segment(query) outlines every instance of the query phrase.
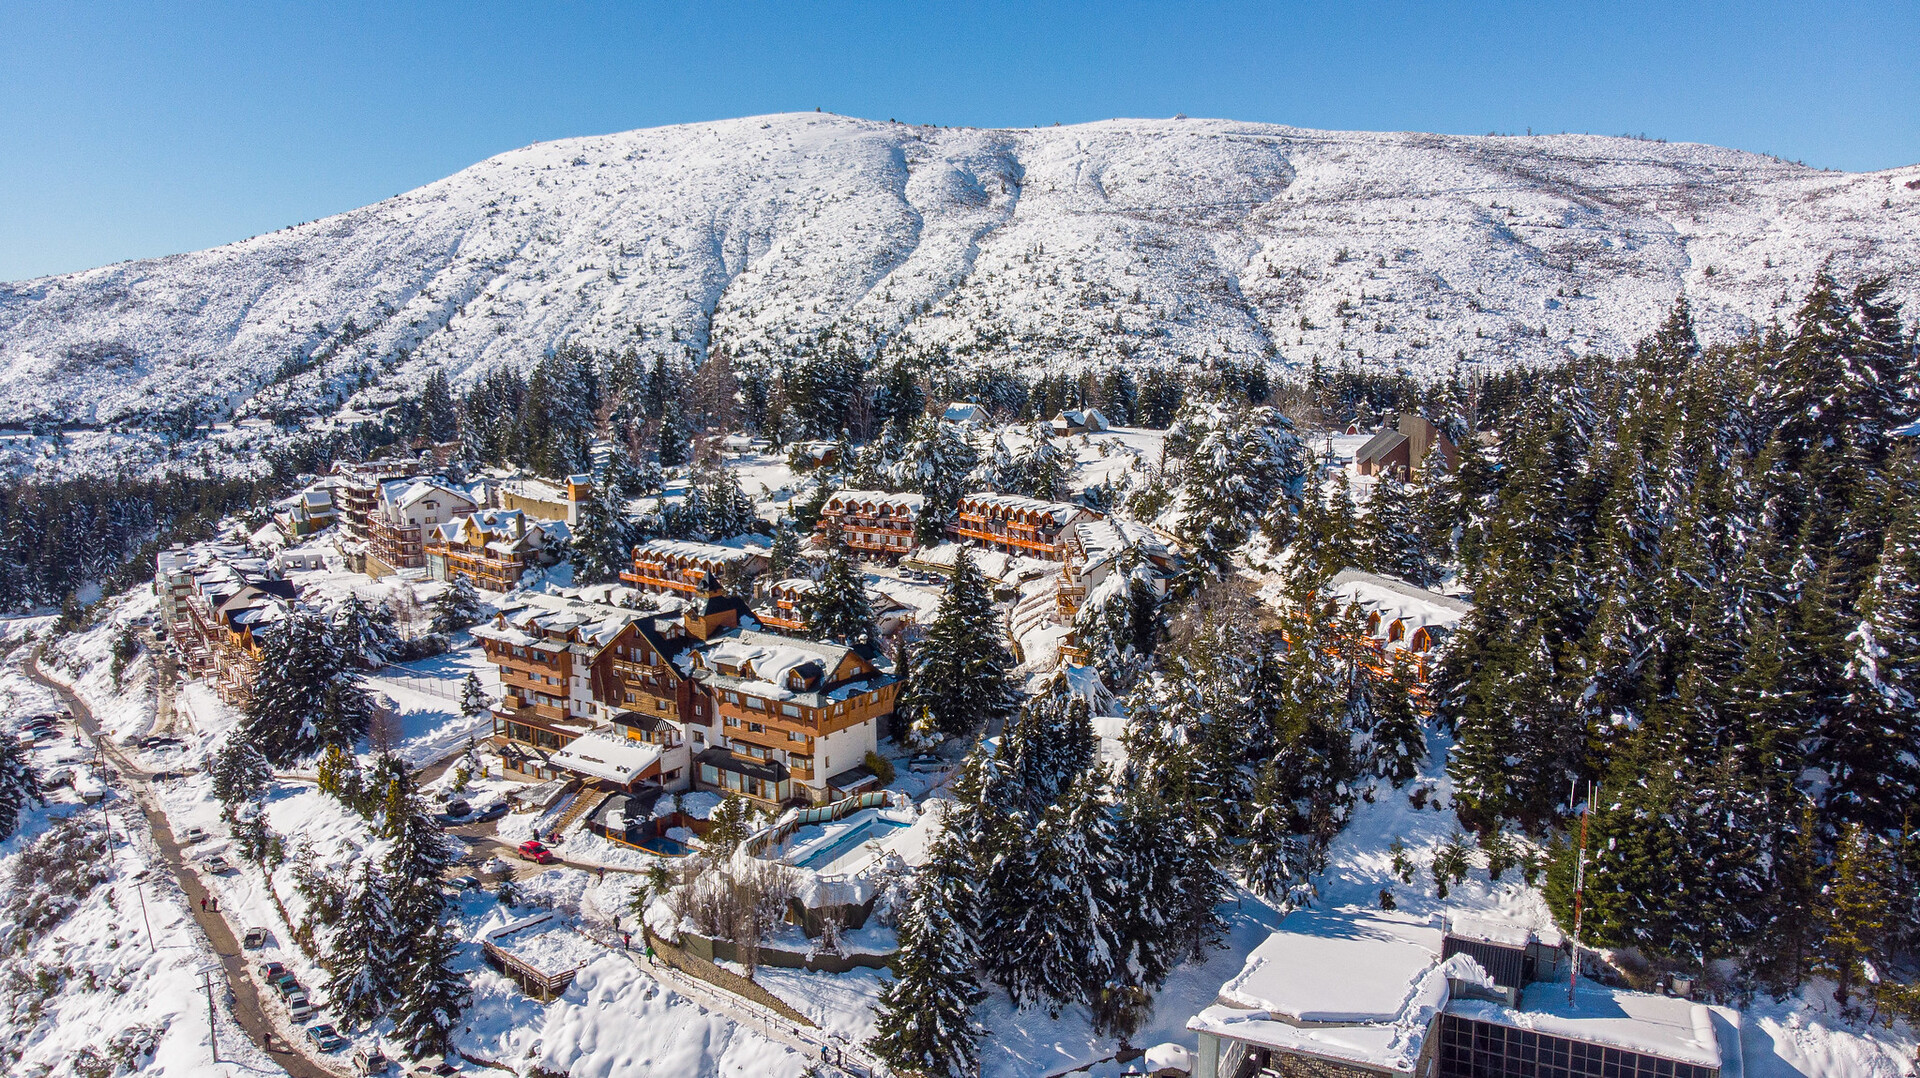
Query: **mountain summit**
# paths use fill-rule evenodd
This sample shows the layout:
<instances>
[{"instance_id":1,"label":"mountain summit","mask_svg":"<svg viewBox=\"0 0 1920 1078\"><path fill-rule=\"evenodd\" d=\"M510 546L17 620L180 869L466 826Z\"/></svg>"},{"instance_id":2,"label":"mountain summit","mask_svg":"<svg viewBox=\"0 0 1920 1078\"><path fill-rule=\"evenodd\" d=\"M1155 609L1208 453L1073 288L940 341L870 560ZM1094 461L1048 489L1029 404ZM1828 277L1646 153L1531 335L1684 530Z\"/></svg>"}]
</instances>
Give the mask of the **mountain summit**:
<instances>
[{"instance_id":1,"label":"mountain summit","mask_svg":"<svg viewBox=\"0 0 1920 1078\"><path fill-rule=\"evenodd\" d=\"M234 407L267 389L291 401L328 400L382 375L410 384L435 365L456 377L502 362L524 364L564 341L700 358L712 347L774 350L828 326L949 347L962 361L1068 365L1226 356L1410 370L1415 376L1627 350L1684 292L1710 335L1744 331L1782 316L1825 259L1845 278L1890 272L1898 299L1920 300L1920 166L1867 174L1828 172L1719 147L1588 136L1483 136L1331 132L1217 120L1121 120L1043 129L950 129L800 112L534 144L372 206L210 250L0 286L0 421L132 422L173 403Z\"/></svg>"}]
</instances>

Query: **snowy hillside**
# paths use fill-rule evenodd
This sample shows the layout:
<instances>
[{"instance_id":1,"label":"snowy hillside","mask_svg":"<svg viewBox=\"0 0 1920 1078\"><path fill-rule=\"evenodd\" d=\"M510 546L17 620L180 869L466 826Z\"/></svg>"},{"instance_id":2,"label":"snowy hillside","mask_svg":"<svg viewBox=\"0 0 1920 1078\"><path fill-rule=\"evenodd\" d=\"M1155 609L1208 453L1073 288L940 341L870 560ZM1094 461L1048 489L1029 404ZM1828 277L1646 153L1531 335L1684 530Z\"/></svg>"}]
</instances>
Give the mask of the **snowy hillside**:
<instances>
[{"instance_id":1,"label":"snowy hillside","mask_svg":"<svg viewBox=\"0 0 1920 1078\"><path fill-rule=\"evenodd\" d=\"M1013 362L1272 354L1288 364L1359 362L1443 372L1462 354L1472 363L1550 362L1577 350L1624 351L1685 290L1711 337L1773 319L1829 255L1844 279L1886 269L1910 303L1920 292L1920 167L1869 174L1825 172L1722 148L1583 136L1479 137L1325 132L1214 120L1125 120L1033 130L942 129L801 113L647 130L528 146L370 207L212 250L0 286L0 421L116 422L187 400L238 405L268 385L296 402L325 400L389 366L403 385L440 363L459 379L497 361L524 363L561 341L700 354L711 344L778 344L836 321ZM318 363L285 365L296 352Z\"/></svg>"}]
</instances>

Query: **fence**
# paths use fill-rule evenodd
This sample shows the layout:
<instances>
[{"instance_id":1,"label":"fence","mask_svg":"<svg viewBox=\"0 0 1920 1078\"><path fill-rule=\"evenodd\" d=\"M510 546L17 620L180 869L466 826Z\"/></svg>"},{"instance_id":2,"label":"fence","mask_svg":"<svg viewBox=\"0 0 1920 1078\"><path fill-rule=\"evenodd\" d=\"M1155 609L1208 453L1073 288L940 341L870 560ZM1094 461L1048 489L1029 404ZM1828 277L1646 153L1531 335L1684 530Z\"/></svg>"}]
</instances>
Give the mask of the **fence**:
<instances>
[{"instance_id":1,"label":"fence","mask_svg":"<svg viewBox=\"0 0 1920 1078\"><path fill-rule=\"evenodd\" d=\"M863 953L843 954L792 951L763 944L757 950L757 964L764 966L843 974L857 968L892 969L898 952L882 954ZM679 943L687 953L709 961L743 962L740 946L731 940L709 938L699 934L682 931Z\"/></svg>"}]
</instances>

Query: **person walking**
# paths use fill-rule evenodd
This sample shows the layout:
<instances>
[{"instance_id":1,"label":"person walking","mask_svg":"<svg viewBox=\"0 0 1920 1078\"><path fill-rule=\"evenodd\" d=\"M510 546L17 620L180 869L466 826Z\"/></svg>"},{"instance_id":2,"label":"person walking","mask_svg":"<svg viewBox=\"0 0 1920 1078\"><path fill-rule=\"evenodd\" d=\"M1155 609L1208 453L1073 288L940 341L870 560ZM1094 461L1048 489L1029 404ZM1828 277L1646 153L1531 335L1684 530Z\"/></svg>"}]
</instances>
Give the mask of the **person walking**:
<instances>
[{"instance_id":1,"label":"person walking","mask_svg":"<svg viewBox=\"0 0 1920 1078\"><path fill-rule=\"evenodd\" d=\"M203 896L199 898L199 906L202 913L207 912L207 898Z\"/></svg>"}]
</instances>

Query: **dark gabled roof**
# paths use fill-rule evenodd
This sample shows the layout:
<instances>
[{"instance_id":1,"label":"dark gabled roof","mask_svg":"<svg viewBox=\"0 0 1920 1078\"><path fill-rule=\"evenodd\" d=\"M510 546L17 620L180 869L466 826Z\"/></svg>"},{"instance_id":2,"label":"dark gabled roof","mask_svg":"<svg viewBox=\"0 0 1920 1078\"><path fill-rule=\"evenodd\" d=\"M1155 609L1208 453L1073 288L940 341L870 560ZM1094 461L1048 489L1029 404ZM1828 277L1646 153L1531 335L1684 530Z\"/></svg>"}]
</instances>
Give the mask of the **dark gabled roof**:
<instances>
[{"instance_id":1,"label":"dark gabled roof","mask_svg":"<svg viewBox=\"0 0 1920 1078\"><path fill-rule=\"evenodd\" d=\"M699 755L697 762L720 769L773 782L787 781L790 777L790 772L786 765L771 761L763 762L740 758L728 750L716 747L707 750Z\"/></svg>"},{"instance_id":2,"label":"dark gabled roof","mask_svg":"<svg viewBox=\"0 0 1920 1078\"><path fill-rule=\"evenodd\" d=\"M658 715L624 709L614 712L609 721L614 725L632 728L652 732L675 726L673 721Z\"/></svg>"},{"instance_id":3,"label":"dark gabled roof","mask_svg":"<svg viewBox=\"0 0 1920 1078\"><path fill-rule=\"evenodd\" d=\"M1408 441L1407 437L1395 430L1387 429L1374 434L1356 453L1354 459L1356 464L1375 461L1397 449Z\"/></svg>"},{"instance_id":4,"label":"dark gabled roof","mask_svg":"<svg viewBox=\"0 0 1920 1078\"><path fill-rule=\"evenodd\" d=\"M746 602L733 595L727 594L710 595L696 601L697 609L693 611L697 616L705 617L724 612L731 611L739 615L746 616L752 613Z\"/></svg>"}]
</instances>

